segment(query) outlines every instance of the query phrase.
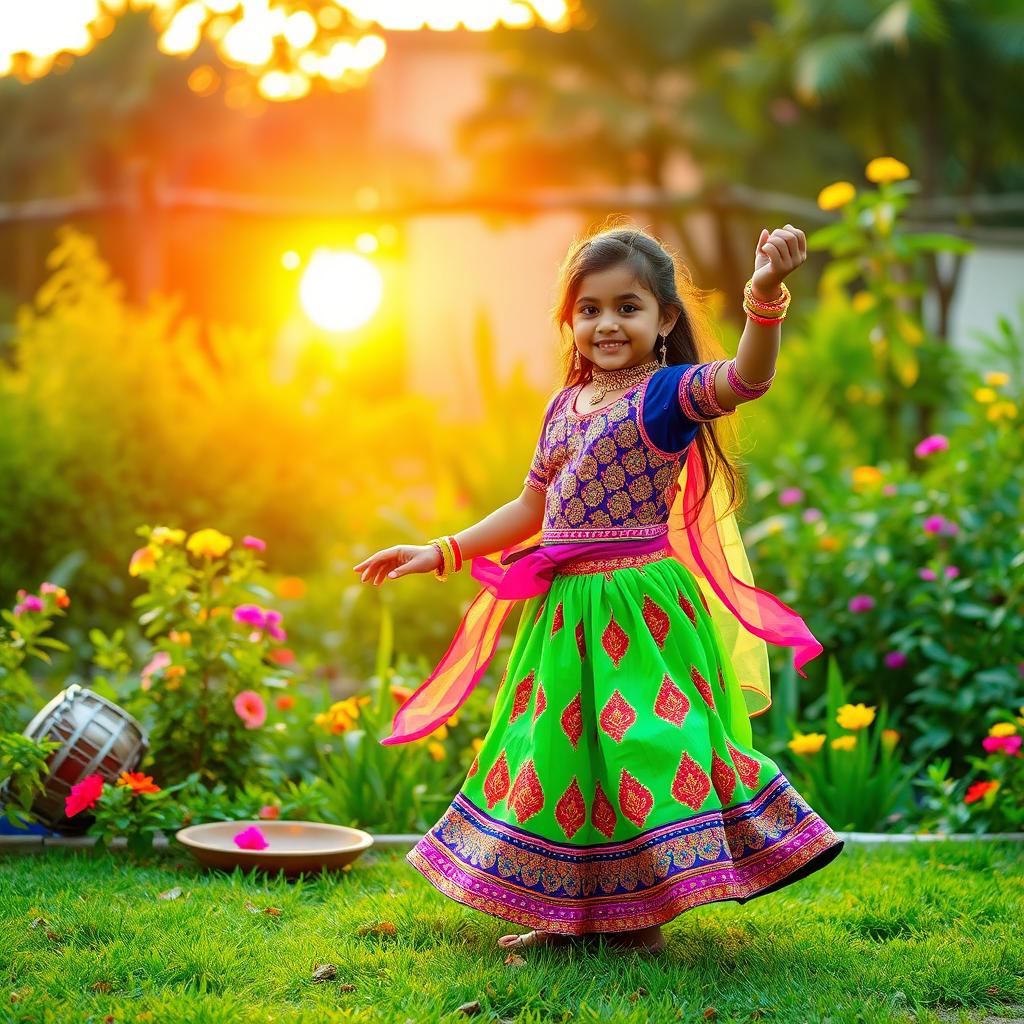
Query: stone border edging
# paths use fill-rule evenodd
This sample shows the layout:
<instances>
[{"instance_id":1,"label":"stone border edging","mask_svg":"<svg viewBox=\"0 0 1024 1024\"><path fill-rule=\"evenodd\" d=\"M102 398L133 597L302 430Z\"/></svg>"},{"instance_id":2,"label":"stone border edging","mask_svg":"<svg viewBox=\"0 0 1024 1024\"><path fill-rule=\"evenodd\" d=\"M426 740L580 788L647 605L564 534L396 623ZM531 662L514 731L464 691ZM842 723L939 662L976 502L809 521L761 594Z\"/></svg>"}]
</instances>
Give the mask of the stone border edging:
<instances>
[{"instance_id":1,"label":"stone border edging","mask_svg":"<svg viewBox=\"0 0 1024 1024\"><path fill-rule=\"evenodd\" d=\"M1024 832L979 834L963 833L899 833L843 832L835 832L843 840L853 844L860 844L959 841L995 841L1024 842ZM33 852L46 848L93 848L98 842L97 837L87 835L70 837L33 835L15 836L0 835L0 851L21 852ZM375 847L386 848L414 845L423 837L419 834L372 834ZM153 841L153 849L166 849L171 845L166 835L156 834ZM123 849L126 845L125 839L115 839L111 845L111 849Z\"/></svg>"}]
</instances>

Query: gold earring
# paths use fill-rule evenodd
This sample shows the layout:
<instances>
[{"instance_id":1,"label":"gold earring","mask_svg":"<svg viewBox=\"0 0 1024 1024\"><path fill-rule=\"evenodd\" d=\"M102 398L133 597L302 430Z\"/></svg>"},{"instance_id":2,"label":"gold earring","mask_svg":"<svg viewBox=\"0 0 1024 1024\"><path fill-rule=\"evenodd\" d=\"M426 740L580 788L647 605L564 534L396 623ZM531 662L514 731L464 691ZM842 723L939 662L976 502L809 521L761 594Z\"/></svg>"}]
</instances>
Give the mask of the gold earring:
<instances>
[{"instance_id":1,"label":"gold earring","mask_svg":"<svg viewBox=\"0 0 1024 1024\"><path fill-rule=\"evenodd\" d=\"M659 358L659 362L662 367L667 366L667 338L659 334L658 338L661 343L661 349Z\"/></svg>"}]
</instances>

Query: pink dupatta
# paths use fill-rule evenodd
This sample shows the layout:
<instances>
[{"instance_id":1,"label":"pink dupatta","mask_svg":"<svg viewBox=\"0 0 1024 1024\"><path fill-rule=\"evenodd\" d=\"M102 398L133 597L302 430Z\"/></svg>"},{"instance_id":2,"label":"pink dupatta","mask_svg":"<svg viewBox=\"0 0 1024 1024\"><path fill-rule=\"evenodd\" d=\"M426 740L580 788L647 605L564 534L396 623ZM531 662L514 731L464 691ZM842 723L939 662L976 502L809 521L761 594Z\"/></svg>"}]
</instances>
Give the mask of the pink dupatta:
<instances>
[{"instance_id":1,"label":"pink dupatta","mask_svg":"<svg viewBox=\"0 0 1024 1024\"><path fill-rule=\"evenodd\" d=\"M764 713L771 705L766 642L794 648L793 665L804 679L802 666L824 650L800 616L772 594L754 586L745 549L732 512L716 523L714 510L726 507L724 488L718 479L694 522L685 527L683 508L694 508L704 483L703 467L696 445L690 444L684 468L685 489L676 481L670 505L668 534L645 540L540 545L540 531L525 541L503 551L499 562L484 555L471 560L471 575L484 585L469 606L449 647L431 675L409 697L394 715L391 734L379 741L386 746L424 738L449 720L481 679L495 653L504 622L516 602L548 591L556 568L565 562L643 553L664 548L693 572L734 666L750 717Z\"/></svg>"}]
</instances>

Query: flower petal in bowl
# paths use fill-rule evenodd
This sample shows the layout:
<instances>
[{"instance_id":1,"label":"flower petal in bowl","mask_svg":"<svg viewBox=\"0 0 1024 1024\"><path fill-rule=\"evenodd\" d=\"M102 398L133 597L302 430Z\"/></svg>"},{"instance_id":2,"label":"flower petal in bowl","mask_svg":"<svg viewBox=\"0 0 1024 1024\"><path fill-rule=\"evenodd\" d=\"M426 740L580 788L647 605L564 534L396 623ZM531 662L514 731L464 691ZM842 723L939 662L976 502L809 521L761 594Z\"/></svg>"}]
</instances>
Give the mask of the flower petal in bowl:
<instances>
[{"instance_id":1,"label":"flower petal in bowl","mask_svg":"<svg viewBox=\"0 0 1024 1024\"><path fill-rule=\"evenodd\" d=\"M374 844L372 835L360 829L319 822L283 820L244 820L211 822L189 826L178 831L176 837L200 863L210 867L228 870L240 867L244 870L253 868L274 873L281 871L287 876L341 869L350 864ZM249 828L258 828L267 842L265 849L240 849L235 842L235 837Z\"/></svg>"}]
</instances>

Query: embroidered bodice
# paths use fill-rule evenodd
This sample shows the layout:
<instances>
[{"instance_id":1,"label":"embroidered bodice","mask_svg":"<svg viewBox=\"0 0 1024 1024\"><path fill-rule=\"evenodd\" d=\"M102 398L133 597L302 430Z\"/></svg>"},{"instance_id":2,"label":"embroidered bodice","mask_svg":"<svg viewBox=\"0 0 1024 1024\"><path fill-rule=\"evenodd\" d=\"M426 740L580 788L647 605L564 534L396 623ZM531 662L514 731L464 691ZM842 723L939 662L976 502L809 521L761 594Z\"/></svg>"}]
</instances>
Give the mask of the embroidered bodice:
<instances>
[{"instance_id":1,"label":"embroidered bodice","mask_svg":"<svg viewBox=\"0 0 1024 1024\"><path fill-rule=\"evenodd\" d=\"M721 408L714 393L714 374L724 360L710 362L664 366L610 404L595 410L577 410L575 404L583 384L563 389L548 404L538 443L524 484L546 494L541 544L656 537L668 532L669 495L682 470L682 461L702 422L735 412Z\"/></svg>"}]
</instances>

